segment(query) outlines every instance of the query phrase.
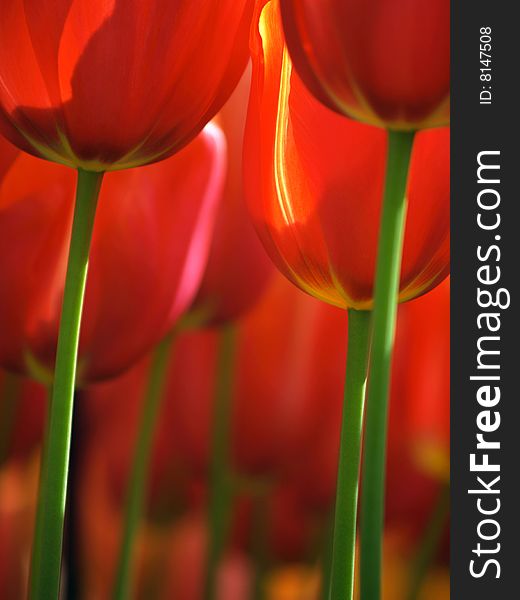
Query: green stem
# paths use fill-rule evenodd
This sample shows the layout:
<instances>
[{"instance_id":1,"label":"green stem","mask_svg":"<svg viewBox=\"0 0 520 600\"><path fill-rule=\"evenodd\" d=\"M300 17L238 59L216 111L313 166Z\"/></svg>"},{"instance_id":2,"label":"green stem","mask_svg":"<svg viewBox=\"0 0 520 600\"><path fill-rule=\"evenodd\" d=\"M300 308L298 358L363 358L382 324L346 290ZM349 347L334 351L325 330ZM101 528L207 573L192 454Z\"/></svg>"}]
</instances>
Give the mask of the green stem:
<instances>
[{"instance_id":1,"label":"green stem","mask_svg":"<svg viewBox=\"0 0 520 600\"><path fill-rule=\"evenodd\" d=\"M327 518L323 531L323 539L322 543L320 565L321 571L320 600L328 600L330 595L331 575L332 555L334 528L334 514L332 510L330 514Z\"/></svg>"},{"instance_id":2,"label":"green stem","mask_svg":"<svg viewBox=\"0 0 520 600\"><path fill-rule=\"evenodd\" d=\"M229 447L231 420L233 377L235 360L236 340L236 331L234 325L227 325L222 330L220 335L212 437L211 444L210 484L208 514L208 531L209 535L205 581L205 600L214 600L217 596L217 577L219 564L226 541L231 515L232 491L232 479L229 467Z\"/></svg>"},{"instance_id":3,"label":"green stem","mask_svg":"<svg viewBox=\"0 0 520 600\"><path fill-rule=\"evenodd\" d=\"M139 427L127 494L124 522L124 527L116 575L113 598L119 600L125 600L130 597L133 585L132 572L133 547L143 511L147 487L147 479L153 443L153 437L163 394L172 343L172 335L168 336L156 347L150 368L148 386L145 395Z\"/></svg>"},{"instance_id":4,"label":"green stem","mask_svg":"<svg viewBox=\"0 0 520 600\"><path fill-rule=\"evenodd\" d=\"M32 555L29 597L33 600L56 600L59 595L63 529L66 495L69 455L78 345L83 302L88 266L88 261L96 210L103 174L78 170L76 199L57 348L54 381L42 461L36 527Z\"/></svg>"},{"instance_id":5,"label":"green stem","mask_svg":"<svg viewBox=\"0 0 520 600\"><path fill-rule=\"evenodd\" d=\"M412 563L410 583L407 598L409 600L417 600L429 568L435 558L444 530L449 512L450 500L450 489L449 484L444 484L441 489L429 520L427 524L416 555Z\"/></svg>"},{"instance_id":6,"label":"green stem","mask_svg":"<svg viewBox=\"0 0 520 600\"><path fill-rule=\"evenodd\" d=\"M361 513L361 541L360 558L361 600L379 600L381 592L382 539L384 519L384 494L389 383L395 331L400 272L406 212L406 189L414 132L401 132L389 131L387 168L376 272L372 346L369 370L369 380L366 411L365 446L362 486Z\"/></svg>"},{"instance_id":7,"label":"green stem","mask_svg":"<svg viewBox=\"0 0 520 600\"><path fill-rule=\"evenodd\" d=\"M358 493L364 403L369 347L371 313L350 309L348 315L348 353L338 472L330 583L330 599L351 600L353 597Z\"/></svg>"}]
</instances>

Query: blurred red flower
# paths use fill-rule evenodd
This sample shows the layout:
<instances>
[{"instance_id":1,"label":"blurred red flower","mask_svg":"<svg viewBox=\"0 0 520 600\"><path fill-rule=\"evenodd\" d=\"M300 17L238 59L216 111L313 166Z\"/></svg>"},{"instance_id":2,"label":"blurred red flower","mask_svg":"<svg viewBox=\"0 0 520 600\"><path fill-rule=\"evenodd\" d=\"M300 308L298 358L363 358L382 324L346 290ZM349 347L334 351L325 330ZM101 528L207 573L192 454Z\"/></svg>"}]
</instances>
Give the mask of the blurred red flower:
<instances>
[{"instance_id":1,"label":"blurred red flower","mask_svg":"<svg viewBox=\"0 0 520 600\"><path fill-rule=\"evenodd\" d=\"M270 1L262 11L258 30L252 39L253 79L245 142L245 182L250 210L261 239L277 267L294 283L307 292L327 302L344 308L371 309L373 301L373 287L385 168L387 136L383 130L356 122L338 115L321 105L306 89L293 69L286 49L276 3ZM449 271L449 128L418 133L414 147L408 188L409 202L400 287L400 301L408 300L428 291L444 279Z\"/></svg>"},{"instance_id":2,"label":"blurred red flower","mask_svg":"<svg viewBox=\"0 0 520 600\"><path fill-rule=\"evenodd\" d=\"M366 122L394 129L418 129L449 124L450 66L450 0L297 0L280 0L282 14L287 41L296 69L314 95L332 109Z\"/></svg>"},{"instance_id":3,"label":"blurred red flower","mask_svg":"<svg viewBox=\"0 0 520 600\"><path fill-rule=\"evenodd\" d=\"M0 7L0 129L15 145L37 156L87 170L102 171L134 167L166 158L187 144L219 110L236 85L247 62L247 47L253 0L65 0L4 0Z\"/></svg>"},{"instance_id":4,"label":"blurred red flower","mask_svg":"<svg viewBox=\"0 0 520 600\"><path fill-rule=\"evenodd\" d=\"M222 133L212 124L187 148L168 161L145 168L110 174L104 182L94 232L79 351L78 376L82 382L113 376L127 368L157 343L192 302L203 274L225 171L225 149ZM13 160L7 143L0 140L0 164L8 160L0 186L0 365L22 371L35 361L52 370L57 337L59 314L64 283L68 241L72 219L74 175L71 170L41 161L20 153Z\"/></svg>"}]
</instances>

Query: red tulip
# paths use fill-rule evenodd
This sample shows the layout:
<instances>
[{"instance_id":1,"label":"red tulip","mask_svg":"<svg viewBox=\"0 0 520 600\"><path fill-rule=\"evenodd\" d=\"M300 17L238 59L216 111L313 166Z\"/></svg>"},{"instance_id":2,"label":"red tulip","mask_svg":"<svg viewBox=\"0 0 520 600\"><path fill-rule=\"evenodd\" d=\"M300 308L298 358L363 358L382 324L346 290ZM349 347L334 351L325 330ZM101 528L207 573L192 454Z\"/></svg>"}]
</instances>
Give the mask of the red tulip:
<instances>
[{"instance_id":1,"label":"red tulip","mask_svg":"<svg viewBox=\"0 0 520 600\"><path fill-rule=\"evenodd\" d=\"M261 238L275 264L291 281L307 292L334 305L358 309L371 309L373 302L373 287L385 167L387 136L383 130L346 119L323 107L305 88L292 68L286 49L275 2L269 2L262 11L258 34L253 39L253 80L245 143L245 180L250 210ZM408 190L409 203L400 286L400 301L408 300L429 290L445 278L449 270L449 130L445 128L418 133L413 151Z\"/></svg>"},{"instance_id":2,"label":"red tulip","mask_svg":"<svg viewBox=\"0 0 520 600\"><path fill-rule=\"evenodd\" d=\"M332 109L366 122L392 129L418 129L449 124L450 64L450 0L313 0L279 0L288 44L296 68L305 83L315 96Z\"/></svg>"},{"instance_id":3,"label":"red tulip","mask_svg":"<svg viewBox=\"0 0 520 600\"><path fill-rule=\"evenodd\" d=\"M24 0L4 0L0 6L0 129L17 146L33 154L71 166L93 171L103 171L134 167L166 158L187 144L217 112L235 87L246 64L252 0L44 0L40 2L28 2Z\"/></svg>"},{"instance_id":4,"label":"red tulip","mask_svg":"<svg viewBox=\"0 0 520 600\"><path fill-rule=\"evenodd\" d=\"M217 217L207 266L192 310L201 312L205 324L218 324L238 318L255 304L264 290L272 271L272 266L256 234L246 207L243 185L242 161L243 141L251 77L250 69L248 69L234 93L217 116L216 121L222 129L226 137L228 152L228 166L225 186Z\"/></svg>"},{"instance_id":5,"label":"red tulip","mask_svg":"<svg viewBox=\"0 0 520 600\"><path fill-rule=\"evenodd\" d=\"M79 352L79 375L83 382L111 376L124 370L157 343L192 302L204 270L225 165L222 133L211 125L190 145L175 157L163 163L145 168L110 174L106 179L102 192L94 232ZM53 364L72 215L73 172L63 167L46 163L20 153L3 175L0 191L0 364L18 370L25 370L29 356L51 369ZM0 140L0 164L5 152L11 152L6 143Z\"/></svg>"},{"instance_id":6,"label":"red tulip","mask_svg":"<svg viewBox=\"0 0 520 600\"><path fill-rule=\"evenodd\" d=\"M0 464L13 459L23 459L32 453L41 441L44 431L47 393L44 387L33 381L16 377L0 371Z\"/></svg>"}]
</instances>

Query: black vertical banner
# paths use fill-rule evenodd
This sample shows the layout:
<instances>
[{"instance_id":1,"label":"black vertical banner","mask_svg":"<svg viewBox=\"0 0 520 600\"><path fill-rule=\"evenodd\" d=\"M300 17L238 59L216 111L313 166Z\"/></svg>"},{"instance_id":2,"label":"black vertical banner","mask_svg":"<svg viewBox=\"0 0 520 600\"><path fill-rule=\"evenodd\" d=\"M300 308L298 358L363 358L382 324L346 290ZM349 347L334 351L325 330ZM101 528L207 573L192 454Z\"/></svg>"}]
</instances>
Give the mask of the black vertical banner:
<instances>
[{"instance_id":1,"label":"black vertical banner","mask_svg":"<svg viewBox=\"0 0 520 600\"><path fill-rule=\"evenodd\" d=\"M451 193L452 197L451 360L451 471L452 493L451 532L451 598L455 600L508 600L519 597L520 555L520 240L520 35L516 2L470 1L452 0L452 22Z\"/></svg>"}]
</instances>

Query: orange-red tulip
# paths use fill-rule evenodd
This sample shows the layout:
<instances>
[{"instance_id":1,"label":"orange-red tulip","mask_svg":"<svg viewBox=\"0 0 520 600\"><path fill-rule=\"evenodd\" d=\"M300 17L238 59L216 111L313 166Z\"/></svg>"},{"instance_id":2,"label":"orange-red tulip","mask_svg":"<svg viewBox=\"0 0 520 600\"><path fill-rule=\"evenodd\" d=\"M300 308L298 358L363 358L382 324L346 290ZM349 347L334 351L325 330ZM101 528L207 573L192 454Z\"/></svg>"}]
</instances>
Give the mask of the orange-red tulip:
<instances>
[{"instance_id":1,"label":"orange-red tulip","mask_svg":"<svg viewBox=\"0 0 520 600\"><path fill-rule=\"evenodd\" d=\"M108 377L121 372L154 346L192 302L204 270L218 201L220 197L225 169L225 148L221 132L212 124L188 147L170 160L144 168L109 174L103 186L94 232L79 352L79 376L83 381ZM63 292L68 242L71 224L74 175L71 170L19 153L4 174L0 188L0 365L23 371L32 358L52 369L57 337L60 305ZM7 143L0 140L0 164Z\"/></svg>"},{"instance_id":2,"label":"orange-red tulip","mask_svg":"<svg viewBox=\"0 0 520 600\"><path fill-rule=\"evenodd\" d=\"M394 129L419 129L447 124L449 120L450 70L450 0L291 0L280 0L282 15L289 48L297 70L305 83L315 96L331 108L365 122Z\"/></svg>"},{"instance_id":3,"label":"orange-red tulip","mask_svg":"<svg viewBox=\"0 0 520 600\"><path fill-rule=\"evenodd\" d=\"M204 324L219 324L236 319L253 306L260 297L265 288L273 268L256 234L247 210L243 185L242 157L244 132L251 78L251 73L249 67L238 86L215 120L222 129L226 137L228 153L228 166L225 186L216 221L207 265L193 308L194 312L199 310Z\"/></svg>"},{"instance_id":4,"label":"orange-red tulip","mask_svg":"<svg viewBox=\"0 0 520 600\"><path fill-rule=\"evenodd\" d=\"M293 69L286 49L276 4L270 1L262 10L258 32L252 38L253 80L245 143L245 181L250 209L260 237L278 268L300 288L325 301L344 308L371 309L373 302L373 287L385 168L387 136L383 130L347 119L327 109L308 92ZM449 130L445 128L418 133L414 147L408 186L409 203L399 299L405 301L426 292L445 278L449 269Z\"/></svg>"},{"instance_id":5,"label":"orange-red tulip","mask_svg":"<svg viewBox=\"0 0 520 600\"><path fill-rule=\"evenodd\" d=\"M0 129L15 145L37 156L87 170L102 171L133 167L163 159L186 145L218 111L236 86L247 60L247 46L253 0L78 0L3 0L0 5Z\"/></svg>"}]
</instances>

